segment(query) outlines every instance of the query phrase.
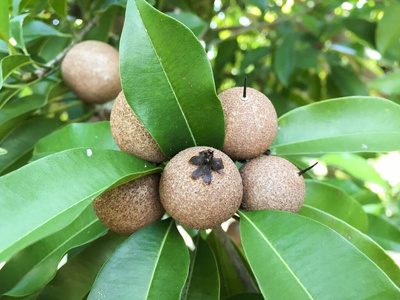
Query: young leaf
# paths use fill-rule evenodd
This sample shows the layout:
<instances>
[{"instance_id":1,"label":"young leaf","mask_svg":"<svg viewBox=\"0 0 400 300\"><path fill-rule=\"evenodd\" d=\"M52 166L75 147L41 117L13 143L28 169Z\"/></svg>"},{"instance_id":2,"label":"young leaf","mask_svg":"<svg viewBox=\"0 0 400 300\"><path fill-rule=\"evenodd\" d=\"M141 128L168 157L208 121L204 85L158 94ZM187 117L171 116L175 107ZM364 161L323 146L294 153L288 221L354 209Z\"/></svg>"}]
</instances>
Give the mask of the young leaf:
<instances>
[{"instance_id":1,"label":"young leaf","mask_svg":"<svg viewBox=\"0 0 400 300\"><path fill-rule=\"evenodd\" d=\"M80 253L71 258L69 258L67 262L57 273L56 277L48 284L44 287L36 299L44 300L47 299L54 299L71 300L82 299L89 293L97 275L103 265L109 258L115 250L127 237L110 231L109 233L93 242Z\"/></svg>"},{"instance_id":2,"label":"young leaf","mask_svg":"<svg viewBox=\"0 0 400 300\"><path fill-rule=\"evenodd\" d=\"M174 219L168 219L150 225L131 235L113 254L103 267L98 276L88 297L89 300L96 299L100 297L118 299L179 299L189 268L189 254L186 246L176 227Z\"/></svg>"},{"instance_id":3,"label":"young leaf","mask_svg":"<svg viewBox=\"0 0 400 300\"><path fill-rule=\"evenodd\" d=\"M384 248L386 250L390 250L400 252L400 229L397 227L384 217L378 216L372 214L368 214L369 227L368 228L368 235Z\"/></svg>"},{"instance_id":4,"label":"young leaf","mask_svg":"<svg viewBox=\"0 0 400 300\"><path fill-rule=\"evenodd\" d=\"M367 256L383 270L392 280L396 285L400 287L400 268L384 250L369 237L341 220L317 208L306 205L304 205L300 211L299 214L313 219L331 228L341 235Z\"/></svg>"},{"instance_id":5,"label":"young leaf","mask_svg":"<svg viewBox=\"0 0 400 300\"><path fill-rule=\"evenodd\" d=\"M120 45L120 68L123 91L129 104L161 148L165 155L171 157L181 150L196 145L205 145L217 148L222 147L224 136L224 118L221 104L216 94L211 67L203 47L190 30L174 19L156 10L144 0L134 0L128 2L125 22Z\"/></svg>"},{"instance_id":6,"label":"young leaf","mask_svg":"<svg viewBox=\"0 0 400 300\"><path fill-rule=\"evenodd\" d=\"M78 148L57 153L36 161L0 178L0 233L0 261L4 261L12 254L44 237L56 232L70 223L90 204L93 199L108 189L145 175L162 171L153 165L129 154L113 150Z\"/></svg>"},{"instance_id":7,"label":"young leaf","mask_svg":"<svg viewBox=\"0 0 400 300\"><path fill-rule=\"evenodd\" d=\"M279 129L273 144L270 148L273 154L281 155L296 154L319 154L329 152L380 152L397 151L400 147L400 106L391 101L382 98L370 97L349 97L322 101L295 109L279 118Z\"/></svg>"},{"instance_id":8,"label":"young leaf","mask_svg":"<svg viewBox=\"0 0 400 300\"><path fill-rule=\"evenodd\" d=\"M5 294L10 296L19 297L28 295L37 291L53 278L57 271L57 267L61 259L69 250L78 246L83 245L99 237L107 232L107 228L99 221L92 207L88 206L80 216L68 226L57 232L33 244L22 250L12 257L0 271L0 280L2 284L0 288L0 294Z\"/></svg>"},{"instance_id":9,"label":"young leaf","mask_svg":"<svg viewBox=\"0 0 400 300\"><path fill-rule=\"evenodd\" d=\"M270 299L323 299L327 298L342 299L366 299L370 298L383 299L395 299L400 297L400 290L381 269L366 256L359 251L344 238L326 226L311 219L287 212L268 210L262 211L240 212L241 220L241 234L243 247L250 264L265 298Z\"/></svg>"},{"instance_id":10,"label":"young leaf","mask_svg":"<svg viewBox=\"0 0 400 300\"><path fill-rule=\"evenodd\" d=\"M199 234L198 234L195 240L195 249L192 254L191 263L189 274L183 294L182 299L194 300L197 299L220 299L220 282L217 265L214 255L209 245L203 240Z\"/></svg>"},{"instance_id":11,"label":"young leaf","mask_svg":"<svg viewBox=\"0 0 400 300\"><path fill-rule=\"evenodd\" d=\"M336 187L325 183L311 180L306 180L306 198L304 203L311 206L328 213L342 220L363 232L367 232L368 221L367 216L362 207L356 200L343 191Z\"/></svg>"}]
</instances>

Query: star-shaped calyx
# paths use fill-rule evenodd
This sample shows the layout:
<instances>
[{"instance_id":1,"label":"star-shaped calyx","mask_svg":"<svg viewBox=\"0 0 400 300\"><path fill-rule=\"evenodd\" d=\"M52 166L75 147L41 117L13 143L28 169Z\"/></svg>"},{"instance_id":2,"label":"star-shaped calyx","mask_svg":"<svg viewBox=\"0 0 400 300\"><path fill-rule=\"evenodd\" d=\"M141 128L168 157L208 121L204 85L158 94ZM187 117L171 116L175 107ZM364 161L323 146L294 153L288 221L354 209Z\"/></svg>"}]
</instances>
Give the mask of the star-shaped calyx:
<instances>
[{"instance_id":1,"label":"star-shaped calyx","mask_svg":"<svg viewBox=\"0 0 400 300\"><path fill-rule=\"evenodd\" d=\"M214 158L214 151L210 150L207 150L199 152L199 156L193 156L188 162L199 167L191 174L192 179L196 180L202 176L204 184L211 184L212 175L212 171L215 171L221 174L225 174L222 170L224 166L221 158Z\"/></svg>"}]
</instances>

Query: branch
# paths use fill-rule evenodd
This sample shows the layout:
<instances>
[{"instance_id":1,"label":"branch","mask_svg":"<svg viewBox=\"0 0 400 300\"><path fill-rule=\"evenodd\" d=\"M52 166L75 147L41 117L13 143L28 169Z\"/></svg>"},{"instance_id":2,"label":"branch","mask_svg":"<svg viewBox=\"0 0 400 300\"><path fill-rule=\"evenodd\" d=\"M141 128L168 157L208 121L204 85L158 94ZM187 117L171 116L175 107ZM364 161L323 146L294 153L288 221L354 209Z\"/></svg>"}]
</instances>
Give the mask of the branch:
<instances>
[{"instance_id":1,"label":"branch","mask_svg":"<svg viewBox=\"0 0 400 300\"><path fill-rule=\"evenodd\" d=\"M252 278L246 267L239 256L231 241L225 231L219 226L219 227L212 228L227 253L241 281L248 292L253 292L258 293L259 291Z\"/></svg>"}]
</instances>

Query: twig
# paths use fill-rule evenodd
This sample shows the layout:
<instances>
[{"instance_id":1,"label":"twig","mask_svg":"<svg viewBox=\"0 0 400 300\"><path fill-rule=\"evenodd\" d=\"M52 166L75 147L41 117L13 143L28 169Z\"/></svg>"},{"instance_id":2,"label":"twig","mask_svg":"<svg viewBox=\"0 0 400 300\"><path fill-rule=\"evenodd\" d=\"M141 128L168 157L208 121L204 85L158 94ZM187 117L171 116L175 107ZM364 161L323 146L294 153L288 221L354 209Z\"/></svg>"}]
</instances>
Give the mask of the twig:
<instances>
[{"instance_id":1,"label":"twig","mask_svg":"<svg viewBox=\"0 0 400 300\"><path fill-rule=\"evenodd\" d=\"M253 292L258 293L259 291L252 278L237 252L225 231L219 226L219 227L212 228L224 248L233 264L236 271L241 281L248 292Z\"/></svg>"}]
</instances>

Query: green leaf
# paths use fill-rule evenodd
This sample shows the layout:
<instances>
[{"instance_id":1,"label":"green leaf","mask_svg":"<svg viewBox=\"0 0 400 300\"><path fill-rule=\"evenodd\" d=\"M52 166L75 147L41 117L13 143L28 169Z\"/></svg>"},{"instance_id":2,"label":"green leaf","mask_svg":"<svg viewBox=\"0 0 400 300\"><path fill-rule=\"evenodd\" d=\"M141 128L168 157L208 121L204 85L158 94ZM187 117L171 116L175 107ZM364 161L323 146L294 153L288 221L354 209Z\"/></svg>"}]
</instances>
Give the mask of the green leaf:
<instances>
[{"instance_id":1,"label":"green leaf","mask_svg":"<svg viewBox=\"0 0 400 300\"><path fill-rule=\"evenodd\" d=\"M112 6L104 12L99 19L99 20L96 25L84 38L84 40L97 40L99 41L108 42L109 38L109 34L112 29L118 10L118 6Z\"/></svg>"},{"instance_id":2,"label":"green leaf","mask_svg":"<svg viewBox=\"0 0 400 300\"><path fill-rule=\"evenodd\" d=\"M396 71L388 74L382 77L379 77L375 79L368 82L368 84L369 88L374 89L384 94L389 95L399 94L400 92L400 85L398 84L400 80L400 71Z\"/></svg>"},{"instance_id":3,"label":"green leaf","mask_svg":"<svg viewBox=\"0 0 400 300\"><path fill-rule=\"evenodd\" d=\"M15 40L18 46L20 46L24 54L28 55L25 44L23 33L23 26L25 19L29 14L21 14L23 15L13 16L15 17L10 20L10 29L12 36Z\"/></svg>"},{"instance_id":4,"label":"green leaf","mask_svg":"<svg viewBox=\"0 0 400 300\"><path fill-rule=\"evenodd\" d=\"M127 3L127 0L105 0L101 1L98 1L98 3L95 3L94 10L101 13L104 12L112 6L119 6L125 8Z\"/></svg>"},{"instance_id":5,"label":"green leaf","mask_svg":"<svg viewBox=\"0 0 400 300\"><path fill-rule=\"evenodd\" d=\"M166 156L172 157L181 150L196 145L205 145L221 149L224 138L224 118L221 104L216 94L211 67L205 52L200 43L190 30L174 19L159 12L143 0L136 0L128 2L125 22L120 45L120 68L123 91L129 104L154 138Z\"/></svg>"},{"instance_id":6,"label":"green leaf","mask_svg":"<svg viewBox=\"0 0 400 300\"><path fill-rule=\"evenodd\" d=\"M70 34L66 34L59 31L47 24L43 22L35 20L23 23L23 37L25 41L26 42L31 41L44 36L50 36L67 37L71 37L71 35Z\"/></svg>"},{"instance_id":7,"label":"green leaf","mask_svg":"<svg viewBox=\"0 0 400 300\"><path fill-rule=\"evenodd\" d=\"M400 4L396 3L391 5L384 10L384 15L378 23L376 31L376 36L375 36L377 48L383 56L385 55L392 44L400 38L400 24L398 21L398 17L400 14Z\"/></svg>"},{"instance_id":8,"label":"green leaf","mask_svg":"<svg viewBox=\"0 0 400 300\"><path fill-rule=\"evenodd\" d=\"M299 214L313 219L331 228L341 235L348 241L351 243L367 256L383 270L392 280L397 286L400 286L400 268L382 248L370 238L343 221L317 208L306 205L304 205L300 211Z\"/></svg>"},{"instance_id":9,"label":"green leaf","mask_svg":"<svg viewBox=\"0 0 400 300\"><path fill-rule=\"evenodd\" d=\"M101 297L113 299L179 299L189 268L189 254L186 246L176 227L173 219L168 219L150 225L131 235L113 254L103 267L98 276L88 297L89 300Z\"/></svg>"},{"instance_id":10,"label":"green leaf","mask_svg":"<svg viewBox=\"0 0 400 300\"><path fill-rule=\"evenodd\" d=\"M331 77L333 82L341 93L341 96L351 96L355 95L364 96L368 96L369 92L367 88L364 83L360 80L359 75L355 73L355 71L349 66L344 67L338 66L331 66Z\"/></svg>"},{"instance_id":11,"label":"green leaf","mask_svg":"<svg viewBox=\"0 0 400 300\"><path fill-rule=\"evenodd\" d=\"M62 17L66 17L67 15L67 0L49 0L50 4L56 13L60 15Z\"/></svg>"},{"instance_id":12,"label":"green leaf","mask_svg":"<svg viewBox=\"0 0 400 300\"><path fill-rule=\"evenodd\" d=\"M295 62L295 48L296 40L299 38L297 34L293 34L286 36L282 43L277 49L275 53L274 66L276 72L280 81L286 86L288 85L288 81L290 76L295 68L296 63Z\"/></svg>"},{"instance_id":13,"label":"green leaf","mask_svg":"<svg viewBox=\"0 0 400 300\"><path fill-rule=\"evenodd\" d=\"M400 291L381 269L344 238L326 226L311 219L287 212L268 210L262 211L240 212L241 220L241 234L243 247L264 297L268 299L329 299L334 295L335 299L395 299L400 297Z\"/></svg>"},{"instance_id":14,"label":"green leaf","mask_svg":"<svg viewBox=\"0 0 400 300\"><path fill-rule=\"evenodd\" d=\"M8 42L10 36L9 34L10 30L9 21L9 11L8 0L0 0L0 39L5 41Z\"/></svg>"},{"instance_id":15,"label":"green leaf","mask_svg":"<svg viewBox=\"0 0 400 300\"><path fill-rule=\"evenodd\" d=\"M110 127L110 123L108 122L84 123L72 123L40 140L35 147L34 154L38 159L47 155L69 149L82 147L93 148L98 148L115 150L119 150L119 149L112 137Z\"/></svg>"},{"instance_id":16,"label":"green leaf","mask_svg":"<svg viewBox=\"0 0 400 300\"><path fill-rule=\"evenodd\" d=\"M45 104L45 97L40 95L32 95L30 96L24 97L10 103L3 107L0 111L0 141L7 135L9 131L24 120L27 119L32 112L44 106Z\"/></svg>"},{"instance_id":17,"label":"green leaf","mask_svg":"<svg viewBox=\"0 0 400 300\"><path fill-rule=\"evenodd\" d=\"M0 155L4 155L8 153L8 151L6 149L2 148L0 148Z\"/></svg>"},{"instance_id":18,"label":"green leaf","mask_svg":"<svg viewBox=\"0 0 400 300\"><path fill-rule=\"evenodd\" d=\"M56 277L47 285L43 289L37 298L41 300L49 299L71 300L82 299L89 293L97 275L103 265L109 258L115 250L128 236L123 236L110 231L109 233L93 242L80 253L73 257L68 259L67 263L58 271Z\"/></svg>"},{"instance_id":19,"label":"green leaf","mask_svg":"<svg viewBox=\"0 0 400 300\"><path fill-rule=\"evenodd\" d=\"M378 216L372 214L368 214L369 227L368 228L368 235L373 239L386 250L390 250L400 252L400 231L398 227L397 227L384 217Z\"/></svg>"},{"instance_id":20,"label":"green leaf","mask_svg":"<svg viewBox=\"0 0 400 300\"><path fill-rule=\"evenodd\" d=\"M376 23L373 23L363 19L347 18L346 18L342 20L344 26L349 30L372 46L375 47L375 33L377 25Z\"/></svg>"},{"instance_id":21,"label":"green leaf","mask_svg":"<svg viewBox=\"0 0 400 300\"><path fill-rule=\"evenodd\" d=\"M310 180L306 180L306 198L304 203L311 206L328 213L342 220L363 232L367 232L368 222L368 218L361 205L353 198L337 187L321 182Z\"/></svg>"},{"instance_id":22,"label":"green leaf","mask_svg":"<svg viewBox=\"0 0 400 300\"><path fill-rule=\"evenodd\" d=\"M224 299L229 296L236 294L241 293L246 291L244 286L239 277L233 264L218 238L213 231L207 236L206 240L213 252L217 262L218 269L220 280L220 298Z\"/></svg>"},{"instance_id":23,"label":"green leaf","mask_svg":"<svg viewBox=\"0 0 400 300\"><path fill-rule=\"evenodd\" d=\"M179 21L189 28L196 36L199 36L203 31L206 26L208 26L208 23L207 23L196 15L196 14L188 12L180 12L178 13L172 12L166 14Z\"/></svg>"},{"instance_id":24,"label":"green leaf","mask_svg":"<svg viewBox=\"0 0 400 300\"><path fill-rule=\"evenodd\" d=\"M162 171L153 165L129 154L112 150L79 148L61 152L36 161L0 178L0 208L0 237L0 261L6 260L9 256L36 241L57 231L71 223L91 202L96 197L108 189L145 175Z\"/></svg>"},{"instance_id":25,"label":"green leaf","mask_svg":"<svg viewBox=\"0 0 400 300\"><path fill-rule=\"evenodd\" d=\"M390 188L388 184L380 175L375 169L372 165L368 164L366 159L355 154L347 153L342 153L338 154L327 154L317 159L329 165L335 166L339 168L354 177L365 182L373 183L379 185L384 188L388 189Z\"/></svg>"},{"instance_id":26,"label":"green leaf","mask_svg":"<svg viewBox=\"0 0 400 300\"><path fill-rule=\"evenodd\" d=\"M25 65L29 64L33 63L32 62L29 56L22 55L16 54L18 55L13 55L7 56L2 59L0 63L0 79L1 77L0 88L0 90L4 82L13 72L14 71Z\"/></svg>"},{"instance_id":27,"label":"green leaf","mask_svg":"<svg viewBox=\"0 0 400 300\"><path fill-rule=\"evenodd\" d=\"M219 279L217 263L213 253L209 245L203 240L199 234L198 234L195 240L195 249L192 255L189 275L185 287L184 296L180 299L188 299L192 300L199 299L199 300L206 299L220 299L220 279Z\"/></svg>"},{"instance_id":28,"label":"green leaf","mask_svg":"<svg viewBox=\"0 0 400 300\"><path fill-rule=\"evenodd\" d=\"M12 257L0 271L0 280L2 284L0 288L0 293L16 297L26 296L39 290L52 279L57 271L57 267L61 259L69 250L87 243L96 239L107 232L107 228L99 221L92 207L88 206L78 218L65 228L33 244L22 250Z\"/></svg>"},{"instance_id":29,"label":"green leaf","mask_svg":"<svg viewBox=\"0 0 400 300\"><path fill-rule=\"evenodd\" d=\"M227 300L264 300L264 298L261 294L253 293L240 293L242 294L237 294L228 298L224 299Z\"/></svg>"},{"instance_id":30,"label":"green leaf","mask_svg":"<svg viewBox=\"0 0 400 300\"><path fill-rule=\"evenodd\" d=\"M46 136L64 124L56 119L48 119L40 117L29 120L22 124L10 133L0 145L8 150L8 155L0 157L0 174L3 175L3 172L15 163L25 155L31 151L38 140Z\"/></svg>"},{"instance_id":31,"label":"green leaf","mask_svg":"<svg viewBox=\"0 0 400 300\"><path fill-rule=\"evenodd\" d=\"M400 147L400 106L388 100L372 97L347 97L345 98L333 99L315 103L295 109L279 118L278 123L280 129L277 134L273 144L270 148L273 154L281 155L296 154L319 154L329 152L380 152L397 151Z\"/></svg>"}]
</instances>

